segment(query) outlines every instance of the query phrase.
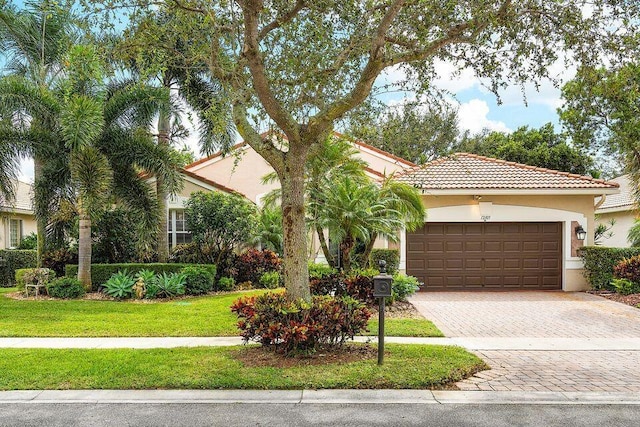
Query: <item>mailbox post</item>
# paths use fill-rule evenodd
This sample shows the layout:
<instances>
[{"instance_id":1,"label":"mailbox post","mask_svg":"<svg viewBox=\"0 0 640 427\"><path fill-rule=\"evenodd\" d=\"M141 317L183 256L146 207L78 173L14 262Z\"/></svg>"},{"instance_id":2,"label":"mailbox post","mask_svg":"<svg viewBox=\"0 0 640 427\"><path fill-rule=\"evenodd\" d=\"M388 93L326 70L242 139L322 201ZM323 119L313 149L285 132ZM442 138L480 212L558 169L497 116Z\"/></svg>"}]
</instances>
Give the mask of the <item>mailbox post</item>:
<instances>
[{"instance_id":1,"label":"mailbox post","mask_svg":"<svg viewBox=\"0 0 640 427\"><path fill-rule=\"evenodd\" d=\"M386 261L379 260L380 274L373 277L373 286L374 284L373 296L378 298L379 302L379 320L378 343L378 365L382 365L384 358L384 329L385 307L385 301L386 297L391 297L392 293L392 277L386 273Z\"/></svg>"}]
</instances>

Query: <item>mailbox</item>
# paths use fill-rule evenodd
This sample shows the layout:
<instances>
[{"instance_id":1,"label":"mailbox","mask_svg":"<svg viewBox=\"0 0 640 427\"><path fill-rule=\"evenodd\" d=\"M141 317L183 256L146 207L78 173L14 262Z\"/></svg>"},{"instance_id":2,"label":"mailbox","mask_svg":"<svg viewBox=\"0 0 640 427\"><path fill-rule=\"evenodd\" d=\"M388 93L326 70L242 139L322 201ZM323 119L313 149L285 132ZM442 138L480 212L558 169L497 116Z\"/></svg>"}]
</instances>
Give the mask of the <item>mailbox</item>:
<instances>
[{"instance_id":1,"label":"mailbox","mask_svg":"<svg viewBox=\"0 0 640 427\"><path fill-rule=\"evenodd\" d=\"M382 259L379 264L380 265L381 273L373 278L373 286L374 284L373 296L381 298L388 297L392 297L392 277L386 274L386 262Z\"/></svg>"}]
</instances>

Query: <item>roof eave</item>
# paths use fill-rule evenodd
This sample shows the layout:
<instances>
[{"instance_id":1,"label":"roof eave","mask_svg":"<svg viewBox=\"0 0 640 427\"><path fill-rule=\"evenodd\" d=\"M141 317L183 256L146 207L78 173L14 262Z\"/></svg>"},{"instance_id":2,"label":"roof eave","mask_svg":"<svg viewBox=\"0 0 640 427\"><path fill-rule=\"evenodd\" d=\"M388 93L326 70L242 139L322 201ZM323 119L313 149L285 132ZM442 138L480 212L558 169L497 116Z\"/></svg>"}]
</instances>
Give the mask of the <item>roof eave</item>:
<instances>
[{"instance_id":1,"label":"roof eave","mask_svg":"<svg viewBox=\"0 0 640 427\"><path fill-rule=\"evenodd\" d=\"M453 189L431 189L416 187L424 195L591 195L614 194L619 194L618 188L567 188L559 189L555 188L523 189L514 188L508 189L491 189L475 188Z\"/></svg>"}]
</instances>

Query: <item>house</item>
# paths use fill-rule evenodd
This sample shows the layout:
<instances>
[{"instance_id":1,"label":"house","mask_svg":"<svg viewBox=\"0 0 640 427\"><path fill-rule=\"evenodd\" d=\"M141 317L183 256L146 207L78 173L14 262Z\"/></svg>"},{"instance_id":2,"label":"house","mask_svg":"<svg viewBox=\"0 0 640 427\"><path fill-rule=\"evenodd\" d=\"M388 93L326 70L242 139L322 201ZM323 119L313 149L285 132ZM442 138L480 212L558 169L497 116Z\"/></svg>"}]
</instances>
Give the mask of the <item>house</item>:
<instances>
[{"instance_id":1,"label":"house","mask_svg":"<svg viewBox=\"0 0 640 427\"><path fill-rule=\"evenodd\" d=\"M232 147L230 154L218 153L185 166L185 172L204 180L209 180L243 195L258 205L262 205L262 198L271 191L280 187L278 181L266 184L261 181L264 176L273 172L273 168L252 148L246 143L242 142ZM417 166L413 163L360 141L348 139L358 151L354 155L368 164L364 171L371 179L376 181L399 172L406 171ZM326 262L316 235L309 244L309 257L317 262ZM381 237L375 244L375 248L398 248L395 244ZM334 131L334 138L344 138L344 136ZM265 133L262 137L268 137L270 133Z\"/></svg>"},{"instance_id":2,"label":"house","mask_svg":"<svg viewBox=\"0 0 640 427\"><path fill-rule=\"evenodd\" d=\"M596 220L598 224L603 224L609 228L610 238L606 235L602 237L598 243L603 246L610 247L629 247L630 245L627 239L628 233L637 217L637 210L633 194L633 189L628 175L623 175L610 181L619 184L620 193L599 198L596 203ZM613 219L613 225L610 224Z\"/></svg>"},{"instance_id":3,"label":"house","mask_svg":"<svg viewBox=\"0 0 640 427\"><path fill-rule=\"evenodd\" d=\"M169 251L177 245L191 242L191 234L187 226L185 212L185 205L191 194L200 191L206 192L213 191L219 191L246 197L246 196L232 189L184 169L180 171L184 184L182 190L177 194L168 197L167 202L167 213L168 219L167 226ZM155 189L155 177L149 176L145 181Z\"/></svg>"},{"instance_id":4,"label":"house","mask_svg":"<svg viewBox=\"0 0 640 427\"><path fill-rule=\"evenodd\" d=\"M0 215L1 219L0 234L0 248L5 249L12 249L18 247L23 237L29 234L37 232L37 227L32 202L32 188L31 184L20 181L14 181L15 195L14 200L5 200L0 197Z\"/></svg>"},{"instance_id":5,"label":"house","mask_svg":"<svg viewBox=\"0 0 640 427\"><path fill-rule=\"evenodd\" d=\"M587 288L577 250L580 246L593 244L595 196L608 197L619 192L619 184L577 175L464 153L459 153L398 174L397 179L420 188L427 213L424 226L413 232L403 232L401 238L401 269L425 283L425 290L556 290L575 291ZM578 240L577 230L587 232L584 241Z\"/></svg>"},{"instance_id":6,"label":"house","mask_svg":"<svg viewBox=\"0 0 640 427\"><path fill-rule=\"evenodd\" d=\"M261 179L266 175L273 172L273 168L254 150L244 141L232 147L230 154L225 156L221 152L195 162L184 167L185 171L192 173L200 177L219 183L240 193L259 205L263 196L275 189L279 188L279 182L263 184ZM358 151L357 156L368 164L365 171L371 178L376 179L415 167L415 164L360 141L351 141ZM335 131L334 136L339 138L344 137Z\"/></svg>"}]
</instances>

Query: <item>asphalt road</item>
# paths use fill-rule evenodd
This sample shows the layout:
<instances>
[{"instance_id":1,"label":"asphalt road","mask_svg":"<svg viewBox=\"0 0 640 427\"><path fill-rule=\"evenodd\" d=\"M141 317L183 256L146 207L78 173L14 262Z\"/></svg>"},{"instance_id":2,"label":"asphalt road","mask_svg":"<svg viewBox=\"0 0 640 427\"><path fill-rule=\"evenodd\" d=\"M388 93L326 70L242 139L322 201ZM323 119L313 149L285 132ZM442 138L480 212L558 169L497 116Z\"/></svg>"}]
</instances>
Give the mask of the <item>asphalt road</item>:
<instances>
[{"instance_id":1,"label":"asphalt road","mask_svg":"<svg viewBox=\"0 0 640 427\"><path fill-rule=\"evenodd\" d=\"M0 405L0 426L44 426L48 427L101 426L292 426L427 426L484 426L488 427L511 426L591 426L606 427L639 425L640 405L610 405L470 404L238 404L113 404L69 403L60 404L9 403Z\"/></svg>"}]
</instances>

